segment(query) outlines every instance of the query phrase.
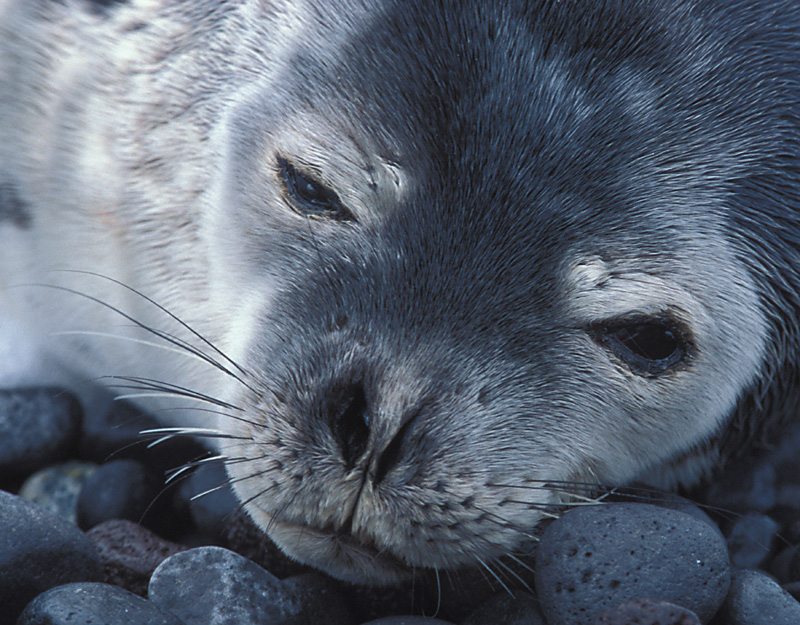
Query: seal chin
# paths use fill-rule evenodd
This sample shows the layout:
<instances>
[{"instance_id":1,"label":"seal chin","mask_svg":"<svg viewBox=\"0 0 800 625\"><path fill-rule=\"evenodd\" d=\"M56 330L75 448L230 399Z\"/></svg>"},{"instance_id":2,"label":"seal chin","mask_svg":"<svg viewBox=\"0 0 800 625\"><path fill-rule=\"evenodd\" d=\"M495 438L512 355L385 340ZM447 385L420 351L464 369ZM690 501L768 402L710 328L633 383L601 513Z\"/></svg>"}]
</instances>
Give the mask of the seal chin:
<instances>
[{"instance_id":1,"label":"seal chin","mask_svg":"<svg viewBox=\"0 0 800 625\"><path fill-rule=\"evenodd\" d=\"M367 583L371 585L390 585L399 583L411 577L413 571L396 558L369 545L365 545L348 535L333 530L329 531L309 526L279 521L264 513L264 518L259 520L268 530L269 536L285 554L292 558L321 570L336 578L353 583Z\"/></svg>"}]
</instances>

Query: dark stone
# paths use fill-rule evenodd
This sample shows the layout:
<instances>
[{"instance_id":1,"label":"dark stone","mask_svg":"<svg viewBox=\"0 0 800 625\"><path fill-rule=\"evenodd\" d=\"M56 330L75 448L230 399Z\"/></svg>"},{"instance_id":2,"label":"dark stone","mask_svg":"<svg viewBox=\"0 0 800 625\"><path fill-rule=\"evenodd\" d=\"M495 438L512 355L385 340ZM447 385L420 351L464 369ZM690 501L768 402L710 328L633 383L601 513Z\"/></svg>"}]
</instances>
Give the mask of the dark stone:
<instances>
[{"instance_id":1,"label":"dark stone","mask_svg":"<svg viewBox=\"0 0 800 625\"><path fill-rule=\"evenodd\" d=\"M759 568L766 560L770 554L772 543L779 529L779 524L767 515L754 513L745 515L736 520L728 532L727 539L732 566L739 568Z\"/></svg>"},{"instance_id":2,"label":"dark stone","mask_svg":"<svg viewBox=\"0 0 800 625\"><path fill-rule=\"evenodd\" d=\"M85 530L105 521L120 519L141 523L145 514L156 502L163 484L161 479L153 470L134 460L125 459L112 461L100 466L84 483L77 502L77 520L79 527Z\"/></svg>"},{"instance_id":3,"label":"dark stone","mask_svg":"<svg viewBox=\"0 0 800 625\"><path fill-rule=\"evenodd\" d=\"M32 218L28 207L21 197L16 186L10 183L0 183L0 222L9 221L16 226L23 229L29 228L32 222Z\"/></svg>"},{"instance_id":4,"label":"dark stone","mask_svg":"<svg viewBox=\"0 0 800 625\"><path fill-rule=\"evenodd\" d=\"M167 558L188 548L181 545L164 540L141 526L126 520L111 520L96 526L86 534L96 547L103 567L103 582L122 587L138 595L146 597L149 580L155 569Z\"/></svg>"},{"instance_id":5,"label":"dark stone","mask_svg":"<svg viewBox=\"0 0 800 625\"><path fill-rule=\"evenodd\" d=\"M692 612L684 608L665 601L659 601L643 598L625 603L603 611L597 618L593 625L702 625L698 617Z\"/></svg>"},{"instance_id":6,"label":"dark stone","mask_svg":"<svg viewBox=\"0 0 800 625\"><path fill-rule=\"evenodd\" d=\"M380 618L363 624L364 625L453 625L450 621L446 621L432 617L418 616L407 616L399 615Z\"/></svg>"},{"instance_id":7,"label":"dark stone","mask_svg":"<svg viewBox=\"0 0 800 625\"><path fill-rule=\"evenodd\" d=\"M186 507L189 511L191 517L197 528L203 533L215 540L219 540L224 536L226 526L233 521L234 513L240 507L240 503L229 484L230 479L223 465L219 461L212 464L203 464L196 469L188 479L184 481L176 494L178 501L177 505Z\"/></svg>"},{"instance_id":8,"label":"dark stone","mask_svg":"<svg viewBox=\"0 0 800 625\"><path fill-rule=\"evenodd\" d=\"M619 503L576 508L567 512L547 528L541 539L536 560L536 591L547 621L561 625L589 625L604 610L627 601L646 597L674 603L690 610L705 622L714 614L725 597L730 581L727 547L721 535L702 521L683 513L646 504Z\"/></svg>"},{"instance_id":9,"label":"dark stone","mask_svg":"<svg viewBox=\"0 0 800 625\"><path fill-rule=\"evenodd\" d=\"M354 625L356 620L347 602L334 581L317 573L310 573L289 578L281 582L285 591L296 596L300 604L299 608L307 623L311 624L340 625Z\"/></svg>"},{"instance_id":10,"label":"dark stone","mask_svg":"<svg viewBox=\"0 0 800 625\"><path fill-rule=\"evenodd\" d=\"M741 570L734 574L729 593L719 613L715 622L726 625L797 625L800 621L800 604L771 578L759 572L748 570Z\"/></svg>"},{"instance_id":11,"label":"dark stone","mask_svg":"<svg viewBox=\"0 0 800 625\"><path fill-rule=\"evenodd\" d=\"M101 583L73 583L54 588L38 596L22 613L16 625L183 625L178 618L160 609L152 603L121 588Z\"/></svg>"},{"instance_id":12,"label":"dark stone","mask_svg":"<svg viewBox=\"0 0 800 625\"><path fill-rule=\"evenodd\" d=\"M0 490L0 518L3 524L0 537L0 625L13 625L18 615L29 602L42 592L59 585L82 581L97 581L101 579L101 567L98 555L91 541L74 525L30 502Z\"/></svg>"},{"instance_id":13,"label":"dark stone","mask_svg":"<svg viewBox=\"0 0 800 625\"><path fill-rule=\"evenodd\" d=\"M777 501L776 471L774 465L767 459L757 461L753 459L743 459L736 463L729 463L722 477L711 484L706 492L705 499L706 503L719 509L741 513L766 512L775 506Z\"/></svg>"},{"instance_id":14,"label":"dark stone","mask_svg":"<svg viewBox=\"0 0 800 625\"><path fill-rule=\"evenodd\" d=\"M187 625L204 625L220 622L217 615L225 614L225 625L307 625L302 613L302 602L275 577L254 563L231 551L217 547L201 547L176 554L162 562L153 574L149 585L148 596L155 604L179 617Z\"/></svg>"},{"instance_id":15,"label":"dark stone","mask_svg":"<svg viewBox=\"0 0 800 625\"><path fill-rule=\"evenodd\" d=\"M80 430L81 407L73 396L56 389L43 388L0 391L0 474L5 479L18 475L28 475L45 466L64 460L73 454Z\"/></svg>"},{"instance_id":16,"label":"dark stone","mask_svg":"<svg viewBox=\"0 0 800 625\"><path fill-rule=\"evenodd\" d=\"M780 583L785 584L795 582L800 582L800 545L794 545L786 548L779 552L769 565L769 571Z\"/></svg>"},{"instance_id":17,"label":"dark stone","mask_svg":"<svg viewBox=\"0 0 800 625\"><path fill-rule=\"evenodd\" d=\"M110 407L104 410L87 412L84 416L79 444L79 450L82 457L101 464L113 460L129 458L140 461L161 473L172 470L208 454L208 450L195 440L189 437L179 436L168 438L149 448L148 446L154 439L163 438L159 435L142 435L143 431L156 429L164 427L155 418L126 402L111 402Z\"/></svg>"},{"instance_id":18,"label":"dark stone","mask_svg":"<svg viewBox=\"0 0 800 625\"><path fill-rule=\"evenodd\" d=\"M251 519L245 510L240 505L230 516L230 521L225 525L221 538L222 545L231 550L253 561L280 579L313 572L311 568L288 558Z\"/></svg>"},{"instance_id":19,"label":"dark stone","mask_svg":"<svg viewBox=\"0 0 800 625\"><path fill-rule=\"evenodd\" d=\"M547 625L536 598L526 592L517 592L514 596L504 593L496 595L473 611L460 625Z\"/></svg>"}]
</instances>

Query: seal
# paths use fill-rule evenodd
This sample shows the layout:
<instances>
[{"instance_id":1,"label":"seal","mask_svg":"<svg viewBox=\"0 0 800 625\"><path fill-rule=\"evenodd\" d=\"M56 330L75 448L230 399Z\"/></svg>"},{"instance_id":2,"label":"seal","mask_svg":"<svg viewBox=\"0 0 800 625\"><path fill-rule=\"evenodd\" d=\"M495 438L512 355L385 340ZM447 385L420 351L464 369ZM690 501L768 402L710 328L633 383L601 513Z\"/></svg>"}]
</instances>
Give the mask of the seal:
<instances>
[{"instance_id":1,"label":"seal","mask_svg":"<svg viewBox=\"0 0 800 625\"><path fill-rule=\"evenodd\" d=\"M800 246L800 7L796 0L508 0L292 0L100 1L5 0L0 6L0 302L9 349L29 356L6 360L4 383L96 376L112 387L130 387L144 406L196 409L171 412L178 426L211 436L226 457L231 482L249 513L288 554L345 579L389 583L417 568L459 567L525 551L547 511L585 484L622 484L646 476L658 484L690 483L792 419L798 401Z\"/></svg>"}]
</instances>

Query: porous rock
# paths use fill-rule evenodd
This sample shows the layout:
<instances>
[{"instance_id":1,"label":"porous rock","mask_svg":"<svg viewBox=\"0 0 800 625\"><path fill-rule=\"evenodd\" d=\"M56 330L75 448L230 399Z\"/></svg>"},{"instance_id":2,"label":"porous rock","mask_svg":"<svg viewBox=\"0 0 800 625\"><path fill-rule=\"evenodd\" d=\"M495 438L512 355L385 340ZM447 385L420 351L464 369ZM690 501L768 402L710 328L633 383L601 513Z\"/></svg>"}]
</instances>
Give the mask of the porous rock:
<instances>
[{"instance_id":1,"label":"porous rock","mask_svg":"<svg viewBox=\"0 0 800 625\"><path fill-rule=\"evenodd\" d=\"M645 504L620 503L574 508L549 526L542 537L536 561L536 591L548 622L564 625L590 625L603 610L628 601L644 597L671 602L690 610L705 622L715 613L725 597L730 581L730 570L726 543L720 534L701 521L684 513Z\"/></svg>"}]
</instances>

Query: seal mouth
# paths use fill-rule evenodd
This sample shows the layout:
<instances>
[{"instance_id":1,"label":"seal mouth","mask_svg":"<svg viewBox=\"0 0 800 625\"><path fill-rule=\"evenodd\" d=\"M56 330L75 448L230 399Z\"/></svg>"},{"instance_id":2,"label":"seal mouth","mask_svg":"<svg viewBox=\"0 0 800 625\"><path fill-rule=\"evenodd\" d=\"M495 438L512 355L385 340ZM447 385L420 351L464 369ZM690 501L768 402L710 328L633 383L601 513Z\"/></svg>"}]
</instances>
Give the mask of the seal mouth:
<instances>
[{"instance_id":1,"label":"seal mouth","mask_svg":"<svg viewBox=\"0 0 800 625\"><path fill-rule=\"evenodd\" d=\"M266 514L269 518L264 526L268 528L268 536L290 557L324 571L333 577L353 583L388 584L398 583L410 578L413 573L412 568L391 554L373 544L366 544L349 534L330 528L313 527L309 525L280 521Z\"/></svg>"}]
</instances>

